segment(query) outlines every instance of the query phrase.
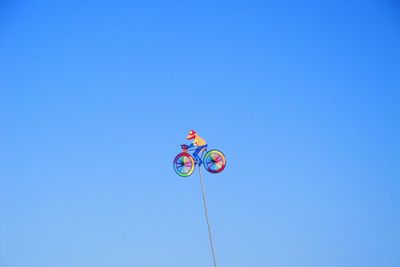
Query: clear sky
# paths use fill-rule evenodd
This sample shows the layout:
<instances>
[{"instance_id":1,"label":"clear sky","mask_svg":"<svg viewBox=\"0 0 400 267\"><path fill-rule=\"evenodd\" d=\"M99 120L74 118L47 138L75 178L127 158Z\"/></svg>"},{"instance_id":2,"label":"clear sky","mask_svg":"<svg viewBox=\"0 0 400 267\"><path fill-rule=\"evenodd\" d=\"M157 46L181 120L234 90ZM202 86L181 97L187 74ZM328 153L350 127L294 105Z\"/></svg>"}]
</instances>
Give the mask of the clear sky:
<instances>
[{"instance_id":1,"label":"clear sky","mask_svg":"<svg viewBox=\"0 0 400 267\"><path fill-rule=\"evenodd\" d=\"M219 267L400 267L400 4L387 0L341 1L111 1L6 1L1 1L0 38L0 267L204 267L212 264L197 172L188 178L177 177L171 164L189 129L194 129L208 141L210 148L218 148L227 155L228 165L220 175L204 174Z\"/></svg>"}]
</instances>

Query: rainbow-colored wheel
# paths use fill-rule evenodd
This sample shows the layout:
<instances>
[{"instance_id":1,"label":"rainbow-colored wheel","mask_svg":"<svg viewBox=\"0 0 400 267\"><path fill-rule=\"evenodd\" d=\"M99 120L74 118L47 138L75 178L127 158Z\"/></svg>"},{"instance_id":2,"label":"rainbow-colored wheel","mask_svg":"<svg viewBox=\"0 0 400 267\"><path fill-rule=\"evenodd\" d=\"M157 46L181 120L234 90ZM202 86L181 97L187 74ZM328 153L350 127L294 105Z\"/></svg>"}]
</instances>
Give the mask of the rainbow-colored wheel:
<instances>
[{"instance_id":1,"label":"rainbow-colored wheel","mask_svg":"<svg viewBox=\"0 0 400 267\"><path fill-rule=\"evenodd\" d=\"M184 152L179 154L174 158L173 165L175 171L179 176L186 177L190 176L193 172L195 168L195 163L193 157L188 153Z\"/></svg>"},{"instance_id":2,"label":"rainbow-colored wheel","mask_svg":"<svg viewBox=\"0 0 400 267\"><path fill-rule=\"evenodd\" d=\"M223 171L226 165L226 160L224 155L221 151L215 150L211 150L206 153L206 154L203 161L204 162L204 166L208 172L212 173L219 173Z\"/></svg>"}]
</instances>

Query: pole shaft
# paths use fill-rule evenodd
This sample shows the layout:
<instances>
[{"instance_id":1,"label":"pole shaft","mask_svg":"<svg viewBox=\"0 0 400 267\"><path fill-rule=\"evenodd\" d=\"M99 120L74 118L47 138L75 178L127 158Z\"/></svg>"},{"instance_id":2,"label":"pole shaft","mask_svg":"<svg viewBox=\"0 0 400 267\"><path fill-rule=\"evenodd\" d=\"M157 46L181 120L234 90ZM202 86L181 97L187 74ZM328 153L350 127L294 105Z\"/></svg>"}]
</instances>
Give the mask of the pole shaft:
<instances>
[{"instance_id":1,"label":"pole shaft","mask_svg":"<svg viewBox=\"0 0 400 267\"><path fill-rule=\"evenodd\" d=\"M217 266L215 255L213 240L212 236L210 223L209 220L208 211L206 201L206 196L205 192L204 187L200 165L199 167L200 183L201 185L203 200L204 207L206 220L207 222L209 239L211 247L212 257L213 257L214 267L218 267Z\"/></svg>"}]
</instances>

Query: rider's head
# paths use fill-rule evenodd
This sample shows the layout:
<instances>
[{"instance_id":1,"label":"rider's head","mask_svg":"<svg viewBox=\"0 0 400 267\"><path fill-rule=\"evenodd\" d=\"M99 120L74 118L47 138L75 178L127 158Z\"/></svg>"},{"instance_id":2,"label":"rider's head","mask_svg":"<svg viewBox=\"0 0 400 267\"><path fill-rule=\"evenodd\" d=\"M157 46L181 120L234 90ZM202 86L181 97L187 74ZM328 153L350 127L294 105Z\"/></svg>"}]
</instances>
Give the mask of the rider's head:
<instances>
[{"instance_id":1,"label":"rider's head","mask_svg":"<svg viewBox=\"0 0 400 267\"><path fill-rule=\"evenodd\" d=\"M189 133L186 138L189 140L194 139L196 136L196 132L194 130L190 130Z\"/></svg>"}]
</instances>

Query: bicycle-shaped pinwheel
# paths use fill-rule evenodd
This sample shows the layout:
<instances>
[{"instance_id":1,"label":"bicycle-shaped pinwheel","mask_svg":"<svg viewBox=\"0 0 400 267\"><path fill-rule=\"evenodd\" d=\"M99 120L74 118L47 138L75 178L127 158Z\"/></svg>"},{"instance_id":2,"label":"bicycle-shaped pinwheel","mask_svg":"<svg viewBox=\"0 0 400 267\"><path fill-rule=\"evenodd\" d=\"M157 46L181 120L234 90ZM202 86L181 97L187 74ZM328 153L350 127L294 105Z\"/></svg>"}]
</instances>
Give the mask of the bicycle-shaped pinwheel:
<instances>
[{"instance_id":1,"label":"bicycle-shaped pinwheel","mask_svg":"<svg viewBox=\"0 0 400 267\"><path fill-rule=\"evenodd\" d=\"M175 171L179 176L186 177L190 176L194 171L195 165L199 165L199 174L204 206L206 220L207 222L210 242L214 266L217 267L211 230L208 213L206 202L206 198L201 169L202 164L209 173L219 173L223 171L226 165L226 160L224 154L220 151L215 149L207 150L207 142L197 134L194 130L190 130L188 135L185 138L189 140L193 140L192 144L188 145L185 144L181 145L182 151L174 158L173 165ZM187 152L192 151L194 152L191 154Z\"/></svg>"}]
</instances>

